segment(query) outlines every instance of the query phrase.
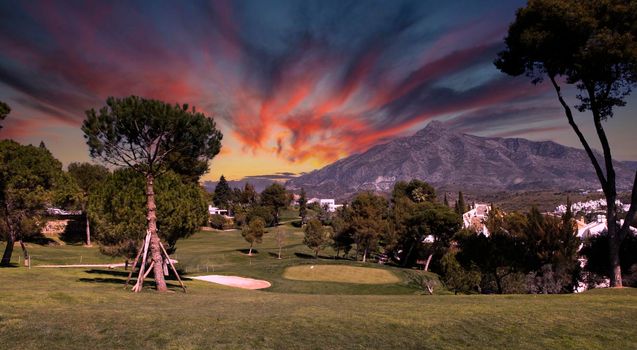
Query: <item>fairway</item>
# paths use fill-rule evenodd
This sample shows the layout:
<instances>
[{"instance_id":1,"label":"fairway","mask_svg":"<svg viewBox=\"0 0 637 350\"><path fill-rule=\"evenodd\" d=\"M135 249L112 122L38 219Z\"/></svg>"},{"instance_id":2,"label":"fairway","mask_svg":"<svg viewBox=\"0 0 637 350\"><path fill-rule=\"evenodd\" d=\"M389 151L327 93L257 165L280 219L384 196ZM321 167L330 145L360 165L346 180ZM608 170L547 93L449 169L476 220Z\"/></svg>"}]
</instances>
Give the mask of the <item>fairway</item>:
<instances>
[{"instance_id":1,"label":"fairway","mask_svg":"<svg viewBox=\"0 0 637 350\"><path fill-rule=\"evenodd\" d=\"M372 284L381 284L398 283L402 280L391 272L386 270L371 268L337 265L305 265L286 268L283 274L284 278L293 280L308 281L338 282L343 283Z\"/></svg>"},{"instance_id":2,"label":"fairway","mask_svg":"<svg viewBox=\"0 0 637 350\"><path fill-rule=\"evenodd\" d=\"M172 293L160 295L153 291L150 277L142 293L136 294L122 288L129 272L122 269L92 268L42 269L10 268L0 269L0 339L1 348L46 349L336 349L386 348L409 349L505 348L524 349L637 349L637 337L634 326L637 321L637 290L629 288L618 290L595 290L584 294L564 295L452 295L443 290L437 292L447 294L429 296L410 284L406 276L412 271L376 264L332 259L329 249L321 259L314 259L311 251L303 246L300 230L287 226L280 226L288 233L281 260L277 259L278 248L272 234L267 234L254 257L248 257L241 252L247 245L238 232L200 232L178 243L177 258L188 292L182 293L176 280L167 281ZM78 246L30 246L40 263L78 263L81 255L84 262L120 262L100 255L97 249ZM260 290L246 290L196 280L191 277L214 274L240 276L269 281L273 286ZM298 275L316 280L288 279Z\"/></svg>"}]
</instances>

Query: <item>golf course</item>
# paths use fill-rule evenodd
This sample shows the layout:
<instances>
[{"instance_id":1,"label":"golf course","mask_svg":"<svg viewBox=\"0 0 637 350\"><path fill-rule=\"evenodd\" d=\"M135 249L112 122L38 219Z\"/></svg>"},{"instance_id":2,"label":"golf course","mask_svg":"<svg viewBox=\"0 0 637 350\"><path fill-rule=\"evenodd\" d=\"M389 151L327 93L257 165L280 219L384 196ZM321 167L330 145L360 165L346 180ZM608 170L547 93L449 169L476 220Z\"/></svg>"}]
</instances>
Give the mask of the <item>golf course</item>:
<instances>
[{"instance_id":1,"label":"golf course","mask_svg":"<svg viewBox=\"0 0 637 350\"><path fill-rule=\"evenodd\" d=\"M316 260L310 250L302 244L303 232L287 223L269 231L250 257L246 253L247 244L238 231L200 231L190 238L179 241L174 257L187 289L185 294L172 276L168 281L169 294L154 292L152 279L148 278L141 294L123 288L129 272L120 267L42 268L37 265L72 264L115 264L123 261L101 255L97 247L88 248L80 245L29 245L33 263L30 269L22 266L0 270L0 342L4 348L93 349L154 348L183 349L221 348L238 349L398 348L404 349L489 348L537 349L542 348L576 349L636 348L637 290L629 288L592 290L582 294L560 295L454 295L439 285L431 296L409 278L418 271L376 264L333 258L333 252L325 249ZM236 276L267 281L272 287L254 290L231 287L191 278L206 275ZM273 230L285 230L286 237L282 250L282 259L278 259L278 246L272 234Z\"/></svg>"}]
</instances>

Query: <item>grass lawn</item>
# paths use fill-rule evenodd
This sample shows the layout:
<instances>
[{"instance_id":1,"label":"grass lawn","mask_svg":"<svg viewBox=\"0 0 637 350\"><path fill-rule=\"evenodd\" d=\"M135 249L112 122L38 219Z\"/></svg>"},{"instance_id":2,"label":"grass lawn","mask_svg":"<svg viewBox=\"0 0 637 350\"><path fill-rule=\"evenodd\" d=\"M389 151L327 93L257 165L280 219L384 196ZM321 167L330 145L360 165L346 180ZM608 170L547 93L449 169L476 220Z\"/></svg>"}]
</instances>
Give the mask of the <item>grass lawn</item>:
<instances>
[{"instance_id":1,"label":"grass lawn","mask_svg":"<svg viewBox=\"0 0 637 350\"><path fill-rule=\"evenodd\" d=\"M286 268L283 274L284 278L293 280L308 281L338 282L343 283L376 284L383 284L400 283L401 279L390 271L382 269L340 265L304 265L300 266L293 266Z\"/></svg>"},{"instance_id":2,"label":"grass lawn","mask_svg":"<svg viewBox=\"0 0 637 350\"><path fill-rule=\"evenodd\" d=\"M248 257L244 252L248 245L238 232L201 232L179 243L175 256L185 277L208 274L237 275L269 280L274 286L260 291L243 290L195 280L186 280L188 294L181 293L175 281L168 281L173 293L160 295L151 290L150 281L144 293L134 294L121 288L128 272L98 268L69 269L19 268L0 268L0 348L95 349L124 349L153 348L198 349L204 348L255 349L391 348L406 349L486 348L557 349L572 348L601 349L637 349L637 289L597 290L577 295L510 295L506 296L484 295L423 295L407 283L405 270L378 265L331 259L332 251L324 251L322 259L314 260L311 251L301 245L302 233L290 226L280 226L288 234L281 260L277 259L277 245L272 235L267 235L254 256ZM371 268L395 276L397 283L371 284L289 280L284 274L309 265L326 272L330 269ZM89 256L97 262L113 261L106 257L100 257L96 249L77 246L31 246L31 252L47 263L64 261L66 256Z\"/></svg>"}]
</instances>

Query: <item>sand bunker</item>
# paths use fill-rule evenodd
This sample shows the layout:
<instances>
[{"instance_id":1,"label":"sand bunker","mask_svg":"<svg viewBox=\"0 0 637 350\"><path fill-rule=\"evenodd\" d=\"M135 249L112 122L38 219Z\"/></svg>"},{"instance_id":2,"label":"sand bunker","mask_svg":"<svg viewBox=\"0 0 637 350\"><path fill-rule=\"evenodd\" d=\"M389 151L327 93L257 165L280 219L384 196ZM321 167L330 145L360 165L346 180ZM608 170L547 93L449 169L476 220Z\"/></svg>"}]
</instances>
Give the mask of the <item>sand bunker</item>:
<instances>
[{"instance_id":1,"label":"sand bunker","mask_svg":"<svg viewBox=\"0 0 637 350\"><path fill-rule=\"evenodd\" d=\"M207 275L203 276L190 277L193 279L201 280L211 282L228 286L236 287L246 289L262 289L270 287L271 283L267 281L241 277L235 276L211 275Z\"/></svg>"}]
</instances>

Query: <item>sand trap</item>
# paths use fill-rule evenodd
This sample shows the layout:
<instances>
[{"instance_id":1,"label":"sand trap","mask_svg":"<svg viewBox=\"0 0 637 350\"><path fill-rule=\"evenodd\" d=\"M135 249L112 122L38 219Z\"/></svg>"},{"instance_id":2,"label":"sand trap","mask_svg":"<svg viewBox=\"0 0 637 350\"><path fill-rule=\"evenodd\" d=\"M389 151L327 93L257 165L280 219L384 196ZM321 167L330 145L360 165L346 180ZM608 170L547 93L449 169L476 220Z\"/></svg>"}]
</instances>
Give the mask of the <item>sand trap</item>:
<instances>
[{"instance_id":1,"label":"sand trap","mask_svg":"<svg viewBox=\"0 0 637 350\"><path fill-rule=\"evenodd\" d=\"M239 288L248 289L262 289L270 287L271 283L267 281L241 277L235 276L211 275L205 275L207 276L202 276L190 277L193 279L201 280L205 281Z\"/></svg>"}]
</instances>

